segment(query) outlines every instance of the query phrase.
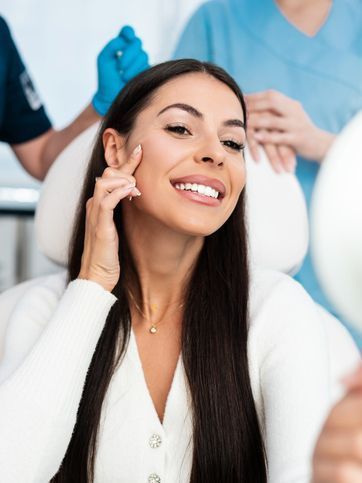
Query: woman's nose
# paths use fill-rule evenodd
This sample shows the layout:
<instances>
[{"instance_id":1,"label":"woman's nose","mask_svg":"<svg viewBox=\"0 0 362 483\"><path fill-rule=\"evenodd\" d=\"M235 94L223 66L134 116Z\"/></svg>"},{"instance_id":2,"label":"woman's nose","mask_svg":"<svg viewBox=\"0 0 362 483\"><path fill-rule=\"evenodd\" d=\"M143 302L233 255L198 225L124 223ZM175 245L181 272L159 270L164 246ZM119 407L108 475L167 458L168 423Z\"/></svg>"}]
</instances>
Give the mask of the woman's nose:
<instances>
[{"instance_id":1,"label":"woman's nose","mask_svg":"<svg viewBox=\"0 0 362 483\"><path fill-rule=\"evenodd\" d=\"M221 167L224 163L225 159L225 153L221 145L219 139L218 142L219 146L216 145L212 146L210 142L205 147L201 148L197 156L196 155L198 161L211 163Z\"/></svg>"}]
</instances>

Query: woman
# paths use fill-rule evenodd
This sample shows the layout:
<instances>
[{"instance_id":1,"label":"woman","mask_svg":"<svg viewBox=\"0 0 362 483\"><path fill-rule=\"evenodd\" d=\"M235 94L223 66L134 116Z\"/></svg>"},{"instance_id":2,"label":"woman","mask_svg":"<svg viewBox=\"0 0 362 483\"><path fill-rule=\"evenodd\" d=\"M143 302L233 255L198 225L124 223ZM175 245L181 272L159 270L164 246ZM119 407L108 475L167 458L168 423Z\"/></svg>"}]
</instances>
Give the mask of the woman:
<instances>
[{"instance_id":1,"label":"woman","mask_svg":"<svg viewBox=\"0 0 362 483\"><path fill-rule=\"evenodd\" d=\"M249 116L248 144L254 157L258 159L258 145L262 145L274 169L279 172L295 170L309 206L319 167L335 136L362 107L362 88L359 80L362 74L362 55L361 30L362 8L360 0L293 0L215 0L204 3L191 17L180 38L173 58L192 58L216 63L228 71L248 95L247 100ZM309 252L296 278L317 302L339 317L317 280L311 256ZM362 349L362 338L355 332L355 337Z\"/></svg>"},{"instance_id":2,"label":"woman","mask_svg":"<svg viewBox=\"0 0 362 483\"><path fill-rule=\"evenodd\" d=\"M134 78L120 94L102 123L89 165L74 231L67 277L56 275L31 289L17 305L9 325L0 385L0 480L8 482L142 482L267 482L310 482L310 456L314 441L330 405L329 365L324 331L313 303L301 287L286 275L253 269L249 278L244 220L245 165L243 156L246 122L244 98L235 82L219 67L189 59L162 63Z\"/></svg>"}]
</instances>

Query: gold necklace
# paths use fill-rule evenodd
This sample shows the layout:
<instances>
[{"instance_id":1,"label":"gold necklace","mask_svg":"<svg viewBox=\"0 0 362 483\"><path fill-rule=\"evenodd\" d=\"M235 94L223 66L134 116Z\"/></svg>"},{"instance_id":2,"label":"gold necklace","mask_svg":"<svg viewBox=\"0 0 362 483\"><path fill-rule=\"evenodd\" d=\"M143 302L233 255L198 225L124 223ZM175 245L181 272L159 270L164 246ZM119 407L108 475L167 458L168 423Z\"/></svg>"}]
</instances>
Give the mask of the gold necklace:
<instances>
[{"instance_id":1,"label":"gold necklace","mask_svg":"<svg viewBox=\"0 0 362 483\"><path fill-rule=\"evenodd\" d=\"M129 289L128 292L137 310L144 319L148 321L147 317L137 303L131 291ZM151 325L148 331L152 334L156 334L158 330L158 325L159 327L160 323L154 324L156 323L151 323ZM151 309L151 313L152 313L157 310L157 304L152 304L150 305ZM183 303L179 305L178 305L177 309L171 314L171 316L173 315L181 308L186 304ZM168 307L174 304L171 304L166 307Z\"/></svg>"}]
</instances>

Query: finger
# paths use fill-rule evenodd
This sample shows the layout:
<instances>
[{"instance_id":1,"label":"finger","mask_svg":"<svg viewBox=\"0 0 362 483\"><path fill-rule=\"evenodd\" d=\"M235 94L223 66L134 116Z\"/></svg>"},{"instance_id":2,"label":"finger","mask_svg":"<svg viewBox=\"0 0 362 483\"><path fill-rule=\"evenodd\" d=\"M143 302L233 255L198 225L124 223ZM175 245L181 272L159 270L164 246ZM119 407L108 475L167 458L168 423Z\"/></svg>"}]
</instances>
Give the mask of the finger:
<instances>
[{"instance_id":1,"label":"finger","mask_svg":"<svg viewBox=\"0 0 362 483\"><path fill-rule=\"evenodd\" d=\"M293 146L294 137L291 133L287 132L269 131L256 131L254 136L256 140L260 143L265 144L286 145Z\"/></svg>"},{"instance_id":2,"label":"finger","mask_svg":"<svg viewBox=\"0 0 362 483\"><path fill-rule=\"evenodd\" d=\"M328 460L319 460L314 467L312 483L360 483L362 480L362 470L361 466L348 461Z\"/></svg>"},{"instance_id":3,"label":"finger","mask_svg":"<svg viewBox=\"0 0 362 483\"><path fill-rule=\"evenodd\" d=\"M101 177L97 177L95 181L101 181L114 178L119 180L123 178L129 181L129 183L135 183L136 179L131 175L120 170L120 168L114 168L110 166L108 166L103 172Z\"/></svg>"},{"instance_id":4,"label":"finger","mask_svg":"<svg viewBox=\"0 0 362 483\"><path fill-rule=\"evenodd\" d=\"M247 137L247 141L249 149L252 159L256 162L260 161L259 146L254 137L254 131L252 130L248 130Z\"/></svg>"},{"instance_id":5,"label":"finger","mask_svg":"<svg viewBox=\"0 0 362 483\"><path fill-rule=\"evenodd\" d=\"M288 146L282 145L278 145L277 147L278 153L285 171L290 172L294 172L296 168L296 155L293 149L292 149Z\"/></svg>"},{"instance_id":6,"label":"finger","mask_svg":"<svg viewBox=\"0 0 362 483\"><path fill-rule=\"evenodd\" d=\"M142 51L142 47L141 40L137 37L123 49L122 55L119 60L119 68L125 72L135 61Z\"/></svg>"},{"instance_id":7,"label":"finger","mask_svg":"<svg viewBox=\"0 0 362 483\"><path fill-rule=\"evenodd\" d=\"M135 181L130 181L126 178L117 176L119 177L107 178L97 178L95 185L94 193L89 214L89 218L90 222L94 225L96 224L99 212L99 209L103 199L108 195L114 191L118 189L127 189L125 188L133 189L135 186Z\"/></svg>"},{"instance_id":8,"label":"finger","mask_svg":"<svg viewBox=\"0 0 362 483\"><path fill-rule=\"evenodd\" d=\"M336 404L330 413L325 426L330 429L349 429L362 428L362 395L360 391L352 391L345 396L338 404Z\"/></svg>"},{"instance_id":9,"label":"finger","mask_svg":"<svg viewBox=\"0 0 362 483\"><path fill-rule=\"evenodd\" d=\"M273 114L270 112L254 112L250 114L248 121L248 125L255 130L265 129L272 130L287 131L290 126L290 121L288 118L278 115Z\"/></svg>"},{"instance_id":10,"label":"finger","mask_svg":"<svg viewBox=\"0 0 362 483\"><path fill-rule=\"evenodd\" d=\"M134 29L131 26L127 25L123 27L119 33L119 37L123 37L125 40L129 42L133 40L136 36Z\"/></svg>"},{"instance_id":11,"label":"finger","mask_svg":"<svg viewBox=\"0 0 362 483\"><path fill-rule=\"evenodd\" d=\"M247 104L249 113L256 111L264 111L271 110L277 113L281 114L285 114L288 112L289 98L278 91L272 90L268 90L262 92L250 94L246 96L247 100Z\"/></svg>"},{"instance_id":12,"label":"finger","mask_svg":"<svg viewBox=\"0 0 362 483\"><path fill-rule=\"evenodd\" d=\"M145 51L141 51L141 53L135 58L133 63L129 66L129 68L125 70L122 76L123 81L127 83L130 80L144 70L145 70L149 67L148 60L148 56Z\"/></svg>"},{"instance_id":13,"label":"finger","mask_svg":"<svg viewBox=\"0 0 362 483\"><path fill-rule=\"evenodd\" d=\"M121 168L121 172L129 175L133 175L135 171L141 162L143 153L142 147L139 143L133 151L131 155L128 159L126 163L123 164Z\"/></svg>"},{"instance_id":14,"label":"finger","mask_svg":"<svg viewBox=\"0 0 362 483\"><path fill-rule=\"evenodd\" d=\"M315 457L331 458L349 459L362 465L362 431L354 430L350 431L336 430L331 430L325 429L320 436L315 453Z\"/></svg>"},{"instance_id":15,"label":"finger","mask_svg":"<svg viewBox=\"0 0 362 483\"><path fill-rule=\"evenodd\" d=\"M263 145L265 152L266 155L273 169L276 173L281 173L283 170L280 158L279 157L276 146L272 144L267 144Z\"/></svg>"},{"instance_id":16,"label":"finger","mask_svg":"<svg viewBox=\"0 0 362 483\"><path fill-rule=\"evenodd\" d=\"M98 213L97 226L101 233L106 233L108 229L114 230L114 223L113 218L114 210L120 201L121 201L129 196L136 197L141 195L140 191L136 188L128 186L124 186L116 189L102 199L100 203Z\"/></svg>"},{"instance_id":17,"label":"finger","mask_svg":"<svg viewBox=\"0 0 362 483\"><path fill-rule=\"evenodd\" d=\"M124 38L117 37L108 42L99 55L98 59L103 61L110 60L116 60L116 53L119 52L123 52L127 45L127 43Z\"/></svg>"},{"instance_id":18,"label":"finger","mask_svg":"<svg viewBox=\"0 0 362 483\"><path fill-rule=\"evenodd\" d=\"M342 379L342 383L348 388L346 389L355 389L362 388L362 364L359 364L359 365L355 371L351 374L347 376Z\"/></svg>"}]
</instances>

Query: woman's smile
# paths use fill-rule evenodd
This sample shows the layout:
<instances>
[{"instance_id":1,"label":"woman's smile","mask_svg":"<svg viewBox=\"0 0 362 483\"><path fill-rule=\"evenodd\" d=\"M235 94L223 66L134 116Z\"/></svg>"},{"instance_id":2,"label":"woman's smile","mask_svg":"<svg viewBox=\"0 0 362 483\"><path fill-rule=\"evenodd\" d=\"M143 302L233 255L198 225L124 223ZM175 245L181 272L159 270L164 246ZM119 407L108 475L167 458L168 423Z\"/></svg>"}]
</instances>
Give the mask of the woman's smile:
<instances>
[{"instance_id":1,"label":"woman's smile","mask_svg":"<svg viewBox=\"0 0 362 483\"><path fill-rule=\"evenodd\" d=\"M219 206L225 195L226 189L224 183L220 180L214 178L210 178L202 175L197 175L188 175L171 180L172 185L182 197L195 202L203 204L207 206Z\"/></svg>"}]
</instances>

